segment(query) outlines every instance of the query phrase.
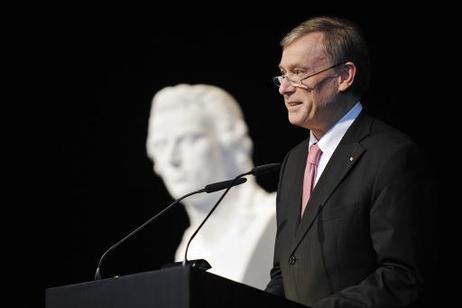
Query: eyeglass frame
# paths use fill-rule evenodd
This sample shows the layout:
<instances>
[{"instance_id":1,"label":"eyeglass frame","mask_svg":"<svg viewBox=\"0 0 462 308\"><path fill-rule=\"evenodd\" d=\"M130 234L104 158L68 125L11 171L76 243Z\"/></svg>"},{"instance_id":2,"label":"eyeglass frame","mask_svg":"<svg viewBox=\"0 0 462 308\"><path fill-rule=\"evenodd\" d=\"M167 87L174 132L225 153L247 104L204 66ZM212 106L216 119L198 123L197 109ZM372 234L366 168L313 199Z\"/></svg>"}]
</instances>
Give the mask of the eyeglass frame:
<instances>
[{"instance_id":1,"label":"eyeglass frame","mask_svg":"<svg viewBox=\"0 0 462 308\"><path fill-rule=\"evenodd\" d=\"M305 85L301 82L309 78L329 70L333 68L341 65L349 61L344 61L339 63L338 63L327 68L319 71L302 78L297 82L296 82L283 74L284 75L279 75L272 78L274 84L279 88L284 80L287 79L292 86L299 87L305 87ZM279 78L282 78L282 81L279 81Z\"/></svg>"}]
</instances>

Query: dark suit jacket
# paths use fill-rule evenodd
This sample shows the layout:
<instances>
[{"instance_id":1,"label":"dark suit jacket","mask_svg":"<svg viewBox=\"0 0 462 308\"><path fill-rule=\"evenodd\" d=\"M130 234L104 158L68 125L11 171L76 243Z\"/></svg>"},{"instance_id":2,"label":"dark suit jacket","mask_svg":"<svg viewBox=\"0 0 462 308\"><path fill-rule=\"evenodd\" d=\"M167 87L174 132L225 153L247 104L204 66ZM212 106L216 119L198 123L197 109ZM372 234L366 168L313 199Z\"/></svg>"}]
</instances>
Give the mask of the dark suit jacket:
<instances>
[{"instance_id":1,"label":"dark suit jacket","mask_svg":"<svg viewBox=\"0 0 462 308\"><path fill-rule=\"evenodd\" d=\"M312 307L406 307L419 300L422 281L421 264L419 258L422 252L422 213L426 199L426 178L423 161L415 144L407 137L396 130L367 115L363 111L350 127L336 149L313 190L304 215L300 221L302 185L308 147L308 140L303 141L287 154L282 164L277 199L277 221L278 225L273 268L271 272L271 280L266 290Z\"/></svg>"}]
</instances>

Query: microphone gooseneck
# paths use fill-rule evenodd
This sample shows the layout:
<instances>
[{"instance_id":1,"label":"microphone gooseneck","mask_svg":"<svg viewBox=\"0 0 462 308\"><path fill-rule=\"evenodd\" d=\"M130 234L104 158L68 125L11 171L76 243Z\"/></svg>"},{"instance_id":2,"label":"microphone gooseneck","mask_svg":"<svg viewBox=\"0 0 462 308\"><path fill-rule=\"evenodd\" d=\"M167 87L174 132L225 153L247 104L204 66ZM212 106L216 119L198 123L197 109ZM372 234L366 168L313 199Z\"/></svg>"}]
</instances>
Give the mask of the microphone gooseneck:
<instances>
[{"instance_id":1,"label":"microphone gooseneck","mask_svg":"<svg viewBox=\"0 0 462 308\"><path fill-rule=\"evenodd\" d=\"M120 245L139 231L155 220L160 216L166 212L185 198L192 195L206 191L205 189L201 189L187 194L178 199L173 202L168 206L154 216L149 219L141 225L116 243L114 244L105 251L100 258L98 264L95 274L95 280L100 280L102 277L100 268L103 261L107 254L116 248Z\"/></svg>"},{"instance_id":2,"label":"microphone gooseneck","mask_svg":"<svg viewBox=\"0 0 462 308\"><path fill-rule=\"evenodd\" d=\"M244 176L252 174L252 175L257 176L267 173L275 171L280 168L280 163L271 163L254 167L252 170L245 173L240 174L230 181L224 181L226 182L230 182L230 184L206 216L191 236L186 246L184 255L183 266L187 265L188 263L187 255L190 244L192 240L197 234L199 230L200 230L207 220L215 210L219 204L232 187L242 180L245 179Z\"/></svg>"},{"instance_id":3,"label":"microphone gooseneck","mask_svg":"<svg viewBox=\"0 0 462 308\"><path fill-rule=\"evenodd\" d=\"M101 270L101 266L103 261L107 254L116 248L135 234L169 210L179 203L182 200L192 195L204 192L209 193L225 189L226 187L228 190L232 187L246 182L248 179L242 178L237 180L231 180L218 182L207 185L203 188L190 193L188 193L173 202L161 211L154 216L149 219L137 228L135 229L123 238L114 244L105 251L100 258L98 264L95 274L94 279L99 281L102 277Z\"/></svg>"}]
</instances>

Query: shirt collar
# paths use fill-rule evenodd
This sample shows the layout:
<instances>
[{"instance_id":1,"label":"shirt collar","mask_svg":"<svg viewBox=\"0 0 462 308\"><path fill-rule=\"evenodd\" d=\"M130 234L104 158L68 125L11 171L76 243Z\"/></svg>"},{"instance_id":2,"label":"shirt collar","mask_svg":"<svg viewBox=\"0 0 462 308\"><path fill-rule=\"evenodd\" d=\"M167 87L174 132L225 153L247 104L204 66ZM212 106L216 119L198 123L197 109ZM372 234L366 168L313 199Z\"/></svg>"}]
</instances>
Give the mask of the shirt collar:
<instances>
[{"instance_id":1,"label":"shirt collar","mask_svg":"<svg viewBox=\"0 0 462 308\"><path fill-rule=\"evenodd\" d=\"M317 140L311 130L310 133L309 145L311 148L311 145L317 143L322 152L330 157L345 134L348 129L357 117L363 108L359 100L340 120L336 122L320 140Z\"/></svg>"}]
</instances>

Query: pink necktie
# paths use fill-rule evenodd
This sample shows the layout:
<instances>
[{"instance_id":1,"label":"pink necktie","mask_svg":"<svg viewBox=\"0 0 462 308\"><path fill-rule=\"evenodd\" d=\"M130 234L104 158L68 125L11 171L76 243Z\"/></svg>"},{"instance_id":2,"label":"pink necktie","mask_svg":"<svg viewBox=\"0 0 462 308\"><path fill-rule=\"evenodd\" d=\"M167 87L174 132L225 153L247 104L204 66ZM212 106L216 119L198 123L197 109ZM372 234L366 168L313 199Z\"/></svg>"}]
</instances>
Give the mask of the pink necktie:
<instances>
[{"instance_id":1,"label":"pink necktie","mask_svg":"<svg viewBox=\"0 0 462 308\"><path fill-rule=\"evenodd\" d=\"M303 216L304 211L313 189L317 171L317 168L322 151L319 148L317 144L313 144L310 148L307 159L307 162L304 175L303 190L302 202L301 211L301 216Z\"/></svg>"}]
</instances>

